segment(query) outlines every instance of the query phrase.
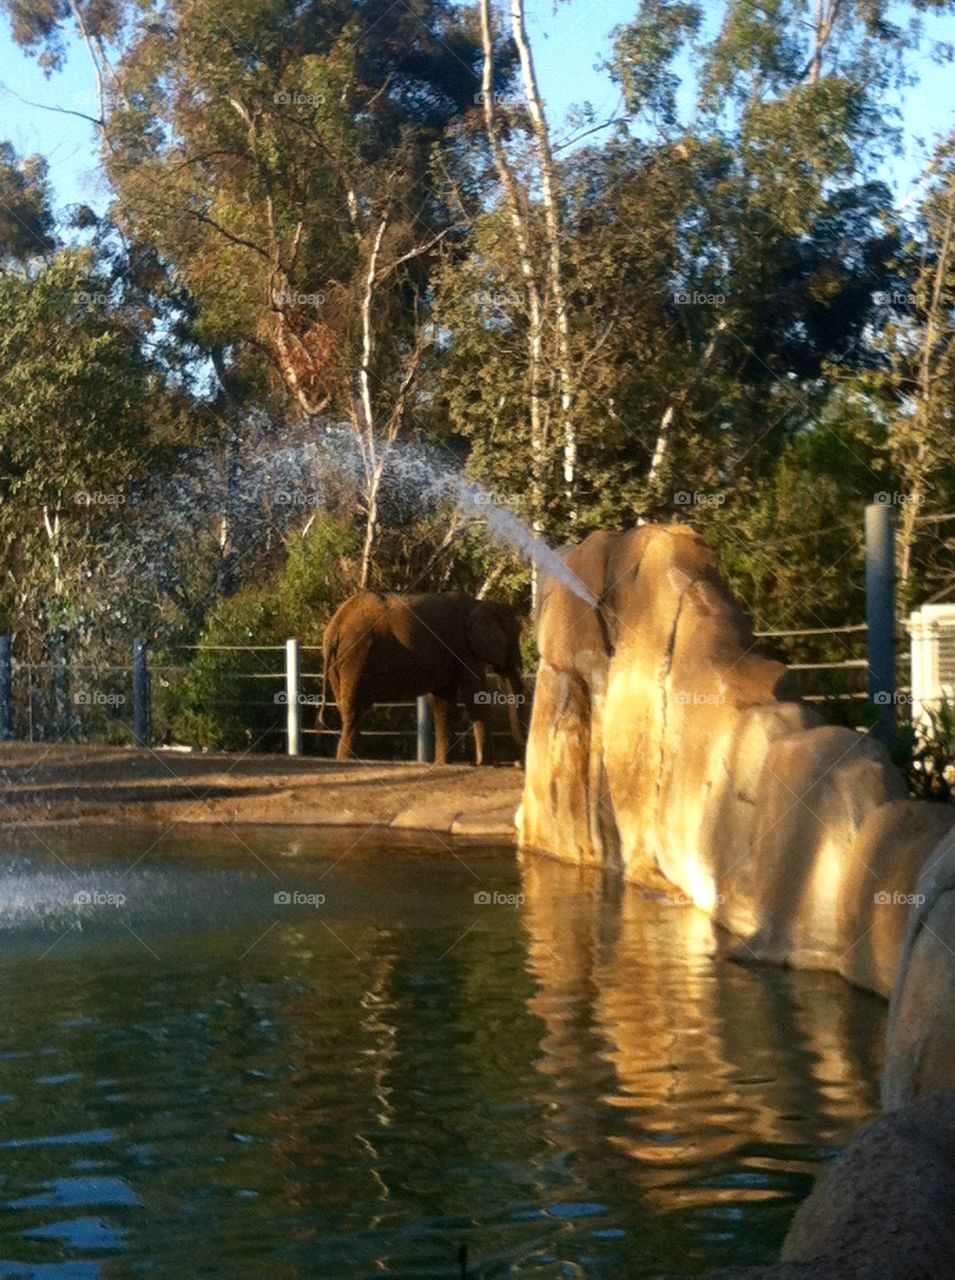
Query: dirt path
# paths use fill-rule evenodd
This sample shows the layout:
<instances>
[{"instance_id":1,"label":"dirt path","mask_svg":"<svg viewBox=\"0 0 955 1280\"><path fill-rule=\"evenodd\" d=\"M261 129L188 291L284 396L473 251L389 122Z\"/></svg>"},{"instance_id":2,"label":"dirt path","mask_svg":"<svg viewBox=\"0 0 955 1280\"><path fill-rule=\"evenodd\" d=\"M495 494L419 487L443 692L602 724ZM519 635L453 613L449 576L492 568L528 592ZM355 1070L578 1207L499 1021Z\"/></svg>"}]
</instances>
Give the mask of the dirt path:
<instances>
[{"instance_id":1,"label":"dirt path","mask_svg":"<svg viewBox=\"0 0 955 1280\"><path fill-rule=\"evenodd\" d=\"M386 827L476 838L515 840L514 817L524 780L519 769L377 763L347 763L286 757L146 751L110 747L1 744L0 749L0 826L22 826L87 820L102 823L157 822L326 825L346 827Z\"/></svg>"}]
</instances>

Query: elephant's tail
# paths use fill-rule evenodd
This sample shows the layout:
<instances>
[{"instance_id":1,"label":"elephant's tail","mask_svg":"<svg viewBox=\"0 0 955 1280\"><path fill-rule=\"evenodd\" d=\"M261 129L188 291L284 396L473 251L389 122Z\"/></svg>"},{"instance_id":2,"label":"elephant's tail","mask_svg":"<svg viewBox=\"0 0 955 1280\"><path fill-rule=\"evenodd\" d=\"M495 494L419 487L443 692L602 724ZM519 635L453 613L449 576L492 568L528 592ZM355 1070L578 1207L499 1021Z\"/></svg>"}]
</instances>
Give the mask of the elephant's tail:
<instances>
[{"instance_id":1,"label":"elephant's tail","mask_svg":"<svg viewBox=\"0 0 955 1280\"><path fill-rule=\"evenodd\" d=\"M316 724L318 729L325 728L325 714L327 702L327 691L330 673L330 669L337 659L338 642L336 638L325 644L323 654L323 666L321 695Z\"/></svg>"}]
</instances>

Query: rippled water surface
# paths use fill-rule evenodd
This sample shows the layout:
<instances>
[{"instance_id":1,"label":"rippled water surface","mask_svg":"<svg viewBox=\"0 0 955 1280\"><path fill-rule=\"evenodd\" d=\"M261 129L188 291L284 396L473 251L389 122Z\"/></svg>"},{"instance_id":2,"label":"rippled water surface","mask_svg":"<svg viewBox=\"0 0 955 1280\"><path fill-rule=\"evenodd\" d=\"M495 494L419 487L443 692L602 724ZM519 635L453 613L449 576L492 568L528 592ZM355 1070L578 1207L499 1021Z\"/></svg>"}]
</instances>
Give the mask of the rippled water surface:
<instances>
[{"instance_id":1,"label":"rippled water surface","mask_svg":"<svg viewBox=\"0 0 955 1280\"><path fill-rule=\"evenodd\" d=\"M51 829L5 844L0 866L0 1276L229 1278L459 1277L458 1248L468 1244L471 1277L635 1277L773 1260L793 1209L820 1166L874 1110L884 1006L830 976L741 967L720 959L721 940L701 914L547 861L521 867L511 853L267 831L186 835Z\"/></svg>"}]
</instances>

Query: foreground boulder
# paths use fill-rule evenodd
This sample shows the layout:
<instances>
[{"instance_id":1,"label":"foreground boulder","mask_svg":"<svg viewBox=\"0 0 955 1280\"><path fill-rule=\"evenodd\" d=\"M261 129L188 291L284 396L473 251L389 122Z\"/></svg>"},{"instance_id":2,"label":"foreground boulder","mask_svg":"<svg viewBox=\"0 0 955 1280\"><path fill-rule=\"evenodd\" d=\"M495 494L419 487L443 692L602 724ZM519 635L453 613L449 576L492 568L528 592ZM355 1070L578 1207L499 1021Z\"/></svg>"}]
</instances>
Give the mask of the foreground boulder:
<instances>
[{"instance_id":1,"label":"foreground boulder","mask_svg":"<svg viewBox=\"0 0 955 1280\"><path fill-rule=\"evenodd\" d=\"M738 957L828 969L888 997L898 967L919 871L950 829L955 815L943 806L912 803L883 745L866 735L824 724L812 710L792 699L785 667L758 654L750 623L717 576L712 553L689 527L649 525L619 534L595 533L566 555L567 563L601 605L610 621L614 652L608 656L594 608L558 582L544 583L538 626L540 665L527 754L526 784L518 824L522 847L573 862L615 868L629 879L649 886L668 881L740 938ZM955 919L948 937L955 948Z\"/></svg>"},{"instance_id":2,"label":"foreground boulder","mask_svg":"<svg viewBox=\"0 0 955 1280\"><path fill-rule=\"evenodd\" d=\"M918 1097L951 1087L955 1076L955 895L955 834L950 833L925 861L916 888L915 903L891 1001L882 1084L883 1107L887 1110L904 1106Z\"/></svg>"},{"instance_id":3,"label":"foreground boulder","mask_svg":"<svg viewBox=\"0 0 955 1280\"><path fill-rule=\"evenodd\" d=\"M821 1175L809 1197L800 1206L784 1243L779 1264L767 1267L723 1270L711 1274L724 1280L950 1280L955 1273L955 1093L927 1097L872 1121Z\"/></svg>"}]
</instances>

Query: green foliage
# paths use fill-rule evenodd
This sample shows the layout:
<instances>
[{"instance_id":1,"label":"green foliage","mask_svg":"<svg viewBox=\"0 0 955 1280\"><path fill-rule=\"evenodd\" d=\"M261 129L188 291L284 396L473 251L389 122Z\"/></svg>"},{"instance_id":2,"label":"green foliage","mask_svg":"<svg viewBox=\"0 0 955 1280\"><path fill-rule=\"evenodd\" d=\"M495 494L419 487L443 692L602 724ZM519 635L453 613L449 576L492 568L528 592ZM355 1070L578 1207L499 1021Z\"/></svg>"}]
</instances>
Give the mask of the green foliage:
<instances>
[{"instance_id":1,"label":"green foliage","mask_svg":"<svg viewBox=\"0 0 955 1280\"><path fill-rule=\"evenodd\" d=\"M662 125L671 126L677 122L677 96L680 80L672 69L672 64L682 45L698 32L702 17L702 7L677 0L645 0L633 24L618 27L614 33L613 65L620 80L628 113L635 117L645 112Z\"/></svg>"},{"instance_id":2,"label":"green foliage","mask_svg":"<svg viewBox=\"0 0 955 1280\"><path fill-rule=\"evenodd\" d=\"M304 643L313 644L320 643L321 630L348 591L348 586L352 578L354 561L359 551L359 538L354 528L340 520L322 513L316 513L306 533L294 536L288 545L286 562L277 586L277 599L281 617L289 625L288 636L296 636Z\"/></svg>"},{"instance_id":3,"label":"green foliage","mask_svg":"<svg viewBox=\"0 0 955 1280\"><path fill-rule=\"evenodd\" d=\"M893 752L894 761L904 772L911 796L915 798L949 802L955 797L955 707L947 700L943 700L939 707L925 712L927 723L915 724L909 721L899 726Z\"/></svg>"},{"instance_id":4,"label":"green foliage","mask_svg":"<svg viewBox=\"0 0 955 1280\"><path fill-rule=\"evenodd\" d=\"M275 698L284 692L284 642L292 636L309 646L320 645L323 628L346 593L348 557L358 548L355 532L329 516L317 515L306 533L292 539L285 564L268 586L249 587L230 598L218 601L208 613L199 641L200 648L182 676L158 660L158 679L154 681L154 721L158 737L211 750L280 750L284 745L285 704ZM320 671L319 654L306 654L303 671ZM271 646L272 652L252 652L256 646ZM311 682L305 693L317 693L315 682Z\"/></svg>"},{"instance_id":5,"label":"green foliage","mask_svg":"<svg viewBox=\"0 0 955 1280\"><path fill-rule=\"evenodd\" d=\"M0 540L6 573L0 585L0 606L7 628L20 634L28 645L55 627L87 627L110 612L119 581L107 595L91 561L101 569L109 560L103 553L131 500L137 481L147 475L157 434L181 413L175 398L165 393L159 372L143 352L143 335L135 316L114 305L112 285L90 253L63 250L29 276L0 272ZM18 583L31 584L25 599Z\"/></svg>"},{"instance_id":6,"label":"green foliage","mask_svg":"<svg viewBox=\"0 0 955 1280\"><path fill-rule=\"evenodd\" d=\"M0 210L0 263L7 269L15 267L25 268L29 264L52 253L55 246L54 220L50 205L50 196L46 163L39 155L21 160L9 142L1 142L0 147L0 190L4 194Z\"/></svg>"},{"instance_id":7,"label":"green foliage","mask_svg":"<svg viewBox=\"0 0 955 1280\"><path fill-rule=\"evenodd\" d=\"M165 723L175 741L212 750L278 749L284 708L274 700L283 688L282 680L268 677L283 672L282 652L249 652L245 646L282 646L289 633L282 604L271 591L251 590L217 604L209 614L200 641L201 647L175 691L175 707L171 694L164 693L160 699L156 727L162 735Z\"/></svg>"}]
</instances>

